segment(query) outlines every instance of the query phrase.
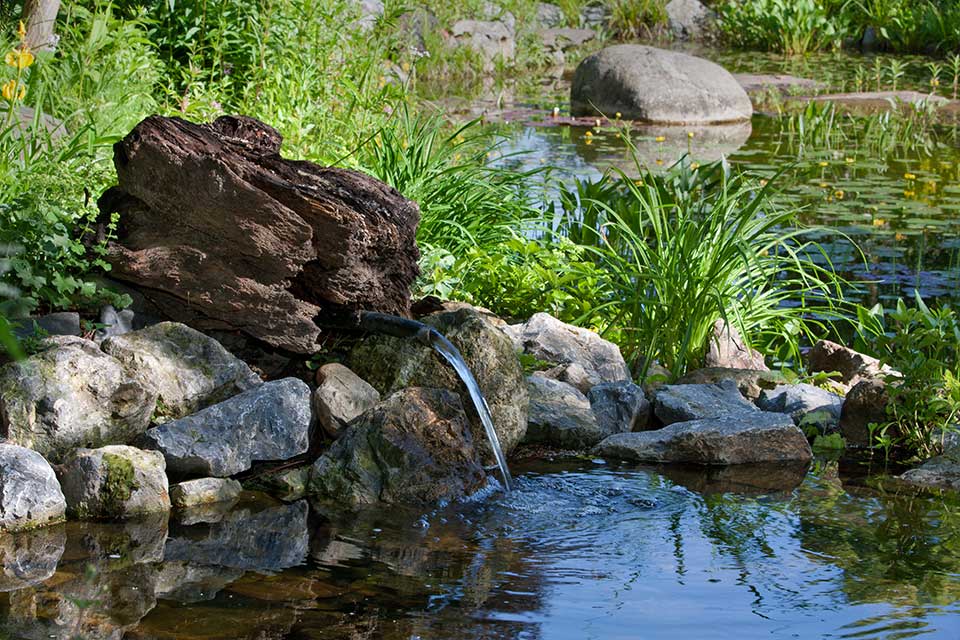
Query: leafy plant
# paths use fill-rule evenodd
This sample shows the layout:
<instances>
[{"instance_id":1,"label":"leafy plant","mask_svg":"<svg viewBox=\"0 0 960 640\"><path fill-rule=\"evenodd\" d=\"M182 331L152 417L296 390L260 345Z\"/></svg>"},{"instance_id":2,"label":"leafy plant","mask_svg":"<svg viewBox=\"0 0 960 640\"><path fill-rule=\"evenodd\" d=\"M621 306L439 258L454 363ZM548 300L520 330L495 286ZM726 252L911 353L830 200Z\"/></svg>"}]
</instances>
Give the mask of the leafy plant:
<instances>
[{"instance_id":1,"label":"leafy plant","mask_svg":"<svg viewBox=\"0 0 960 640\"><path fill-rule=\"evenodd\" d=\"M799 55L827 48L837 48L848 30L839 13L831 14L819 0L726 0L717 7L719 16L719 29L728 42L741 47L780 51L788 55Z\"/></svg>"}]
</instances>

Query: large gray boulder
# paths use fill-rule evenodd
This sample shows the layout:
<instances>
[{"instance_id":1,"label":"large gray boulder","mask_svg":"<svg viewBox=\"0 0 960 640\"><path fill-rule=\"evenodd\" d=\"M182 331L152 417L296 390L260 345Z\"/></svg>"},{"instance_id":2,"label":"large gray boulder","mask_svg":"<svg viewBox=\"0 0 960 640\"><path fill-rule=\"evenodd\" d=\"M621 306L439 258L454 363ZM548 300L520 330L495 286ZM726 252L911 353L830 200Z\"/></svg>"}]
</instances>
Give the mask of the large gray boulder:
<instances>
[{"instance_id":1,"label":"large gray boulder","mask_svg":"<svg viewBox=\"0 0 960 640\"><path fill-rule=\"evenodd\" d=\"M806 437L787 415L757 411L752 414L730 414L714 418L675 423L655 431L614 434L603 441L593 451L604 457L639 462L685 463L711 465L723 465L765 462L808 461L812 458L812 451Z\"/></svg>"},{"instance_id":2,"label":"large gray boulder","mask_svg":"<svg viewBox=\"0 0 960 640\"><path fill-rule=\"evenodd\" d=\"M756 404L761 410L788 414L798 426L804 427L808 426L813 427L822 433L829 433L837 430L844 398L819 387L808 384L793 384L791 385L780 385L771 390L763 390Z\"/></svg>"},{"instance_id":3,"label":"large gray boulder","mask_svg":"<svg viewBox=\"0 0 960 640\"><path fill-rule=\"evenodd\" d=\"M646 398L642 388L629 381L603 383L592 388L588 395L591 409L605 437L616 433L648 430L652 406Z\"/></svg>"},{"instance_id":4,"label":"large gray boulder","mask_svg":"<svg viewBox=\"0 0 960 640\"><path fill-rule=\"evenodd\" d=\"M540 444L569 449L578 449L589 448L601 441L605 435L591 409L589 399L574 387L566 383L537 375L528 378L528 390L530 398L529 424L524 442L530 444Z\"/></svg>"},{"instance_id":5,"label":"large gray boulder","mask_svg":"<svg viewBox=\"0 0 960 640\"><path fill-rule=\"evenodd\" d=\"M299 379L288 378L268 382L187 417L158 426L146 432L143 439L144 446L164 453L169 473L179 476L203 476L226 477L249 469L254 461L286 460L307 451L311 424L311 395L309 387Z\"/></svg>"},{"instance_id":6,"label":"large gray boulder","mask_svg":"<svg viewBox=\"0 0 960 640\"><path fill-rule=\"evenodd\" d=\"M732 380L726 379L717 384L698 384L666 385L654 391L654 413L666 425L678 422L718 417L731 414L749 414L758 412L757 407L745 399L738 389L737 384Z\"/></svg>"},{"instance_id":7,"label":"large gray boulder","mask_svg":"<svg viewBox=\"0 0 960 640\"><path fill-rule=\"evenodd\" d=\"M577 364L583 369L585 377L595 384L602 382L614 382L631 379L631 374L618 347L590 330L567 324L546 313L536 313L524 324L507 326L503 328L517 348L539 360L558 365Z\"/></svg>"},{"instance_id":8,"label":"large gray boulder","mask_svg":"<svg viewBox=\"0 0 960 640\"><path fill-rule=\"evenodd\" d=\"M120 361L144 387L157 390L157 409L153 416L155 423L181 418L261 384L260 379L245 363L234 356L215 340L183 324L171 322L163 322L140 330L108 338L101 345L102 350Z\"/></svg>"},{"instance_id":9,"label":"large gray boulder","mask_svg":"<svg viewBox=\"0 0 960 640\"><path fill-rule=\"evenodd\" d=\"M753 111L749 96L731 74L715 63L683 53L646 46L625 44L612 46L588 57L577 67L571 87L571 113L575 116L606 115L621 113L623 118L658 123L691 124L705 124L746 121L751 118Z\"/></svg>"},{"instance_id":10,"label":"large gray boulder","mask_svg":"<svg viewBox=\"0 0 960 640\"><path fill-rule=\"evenodd\" d=\"M79 449L72 453L56 471L62 487L70 515L79 519L118 519L147 513L169 511L170 507L169 489L163 456L155 451L146 451L123 445L114 445L95 449Z\"/></svg>"},{"instance_id":11,"label":"large gray boulder","mask_svg":"<svg viewBox=\"0 0 960 640\"><path fill-rule=\"evenodd\" d=\"M313 405L314 415L318 423L330 437L336 437L346 426L351 421L380 402L380 395L378 391L348 368L338 363L329 363L320 367L317 373L318 386L313 395Z\"/></svg>"},{"instance_id":12,"label":"large gray boulder","mask_svg":"<svg viewBox=\"0 0 960 640\"><path fill-rule=\"evenodd\" d=\"M378 503L425 505L466 496L483 486L486 480L463 407L457 394L447 390L411 387L394 393L351 425L341 437L312 466L308 489L323 499L345 507Z\"/></svg>"},{"instance_id":13,"label":"large gray boulder","mask_svg":"<svg viewBox=\"0 0 960 640\"><path fill-rule=\"evenodd\" d=\"M467 306L462 306L454 310L437 312L421 319L435 328L457 347L474 376L490 408L496 431L504 454L508 455L522 439L527 427L528 397L522 368L513 345L498 327L501 321L480 310ZM405 340L382 335L372 335L351 352L350 368L385 396L408 387L441 388L459 392L463 406L472 404L469 396L453 369L431 348L416 340ZM471 410L470 423L474 442L486 465L496 462L487 442L484 429Z\"/></svg>"},{"instance_id":14,"label":"large gray boulder","mask_svg":"<svg viewBox=\"0 0 960 640\"><path fill-rule=\"evenodd\" d=\"M65 515L66 503L59 483L53 470L47 461L38 453L29 449L6 442L0 442L0 532L9 532L38 527L62 521Z\"/></svg>"},{"instance_id":15,"label":"large gray boulder","mask_svg":"<svg viewBox=\"0 0 960 640\"><path fill-rule=\"evenodd\" d=\"M146 386L127 371L118 360L102 352L94 342L77 337L64 336L46 339L43 351L21 361L5 365L0 371L0 418L4 436L12 442L31 448L55 462L72 449L130 442L147 429L156 405L156 391Z\"/></svg>"}]
</instances>

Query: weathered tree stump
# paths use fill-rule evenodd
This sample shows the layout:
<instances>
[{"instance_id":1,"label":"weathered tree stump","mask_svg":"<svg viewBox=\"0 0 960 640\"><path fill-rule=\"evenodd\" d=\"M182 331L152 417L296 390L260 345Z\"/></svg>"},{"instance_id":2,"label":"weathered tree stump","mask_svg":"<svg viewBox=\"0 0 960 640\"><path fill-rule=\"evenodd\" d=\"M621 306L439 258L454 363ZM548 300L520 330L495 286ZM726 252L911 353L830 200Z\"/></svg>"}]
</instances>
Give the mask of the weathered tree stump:
<instances>
[{"instance_id":1,"label":"weathered tree stump","mask_svg":"<svg viewBox=\"0 0 960 640\"><path fill-rule=\"evenodd\" d=\"M363 309L402 315L409 314L409 288L418 274L415 233L419 218L419 207L379 180L358 172L281 158L281 137L276 130L250 117L226 116L201 126L176 118L150 116L114 147L119 184L105 192L98 202L103 217L119 214L118 235L107 244L113 278L132 284L166 315L202 330L240 330L272 346L298 353L313 353L326 316L342 318Z\"/></svg>"}]
</instances>

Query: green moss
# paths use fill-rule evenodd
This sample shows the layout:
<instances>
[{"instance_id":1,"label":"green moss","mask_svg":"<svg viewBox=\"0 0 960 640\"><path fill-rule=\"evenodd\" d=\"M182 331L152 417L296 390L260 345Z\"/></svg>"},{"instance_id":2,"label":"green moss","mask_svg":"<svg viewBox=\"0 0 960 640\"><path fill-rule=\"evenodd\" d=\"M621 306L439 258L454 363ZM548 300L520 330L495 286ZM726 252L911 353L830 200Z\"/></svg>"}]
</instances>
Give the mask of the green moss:
<instances>
[{"instance_id":1,"label":"green moss","mask_svg":"<svg viewBox=\"0 0 960 640\"><path fill-rule=\"evenodd\" d=\"M103 457L104 479L100 489L101 515L110 517L124 515L124 506L135 490L139 489L139 485L135 480L133 464L126 458L115 454L105 453Z\"/></svg>"}]
</instances>

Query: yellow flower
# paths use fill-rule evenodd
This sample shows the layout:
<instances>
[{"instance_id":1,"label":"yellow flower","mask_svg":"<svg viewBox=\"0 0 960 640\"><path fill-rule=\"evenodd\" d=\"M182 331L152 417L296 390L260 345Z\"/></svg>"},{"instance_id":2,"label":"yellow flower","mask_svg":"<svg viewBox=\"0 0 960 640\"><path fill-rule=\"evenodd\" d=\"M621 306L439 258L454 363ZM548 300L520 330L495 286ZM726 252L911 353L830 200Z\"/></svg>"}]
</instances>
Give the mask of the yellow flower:
<instances>
[{"instance_id":1,"label":"yellow flower","mask_svg":"<svg viewBox=\"0 0 960 640\"><path fill-rule=\"evenodd\" d=\"M905 190L903 193L905 197L910 198L914 197L916 195L915 191L911 190Z\"/></svg>"},{"instance_id":2,"label":"yellow flower","mask_svg":"<svg viewBox=\"0 0 960 640\"><path fill-rule=\"evenodd\" d=\"M589 137L585 139L585 144L587 145L591 145L592 143L592 138L589 138Z\"/></svg>"},{"instance_id":3,"label":"yellow flower","mask_svg":"<svg viewBox=\"0 0 960 640\"><path fill-rule=\"evenodd\" d=\"M661 135L655 138L655 140L657 143L661 143L665 141L665 136Z\"/></svg>"},{"instance_id":4,"label":"yellow flower","mask_svg":"<svg viewBox=\"0 0 960 640\"><path fill-rule=\"evenodd\" d=\"M641 187L644 186L644 181L639 179L634 181L636 185Z\"/></svg>"},{"instance_id":5,"label":"yellow flower","mask_svg":"<svg viewBox=\"0 0 960 640\"><path fill-rule=\"evenodd\" d=\"M21 20L19 23L17 31L19 38L21 41L25 40L27 32L24 22Z\"/></svg>"},{"instance_id":6,"label":"yellow flower","mask_svg":"<svg viewBox=\"0 0 960 640\"><path fill-rule=\"evenodd\" d=\"M819 184L820 188L828 188L828 183L822 182Z\"/></svg>"},{"instance_id":7,"label":"yellow flower","mask_svg":"<svg viewBox=\"0 0 960 640\"><path fill-rule=\"evenodd\" d=\"M916 179L916 175L912 173L905 173L903 177L907 180L914 180Z\"/></svg>"},{"instance_id":8,"label":"yellow flower","mask_svg":"<svg viewBox=\"0 0 960 640\"><path fill-rule=\"evenodd\" d=\"M819 164L820 167L826 167L830 164L826 161L820 161Z\"/></svg>"},{"instance_id":9,"label":"yellow flower","mask_svg":"<svg viewBox=\"0 0 960 640\"><path fill-rule=\"evenodd\" d=\"M588 130L584 133L584 136L587 138L591 138L593 135L592 131Z\"/></svg>"},{"instance_id":10,"label":"yellow flower","mask_svg":"<svg viewBox=\"0 0 960 640\"><path fill-rule=\"evenodd\" d=\"M696 162L694 162L690 164L691 169L695 170L699 168L700 167L700 163Z\"/></svg>"},{"instance_id":11,"label":"yellow flower","mask_svg":"<svg viewBox=\"0 0 960 640\"><path fill-rule=\"evenodd\" d=\"M761 187L765 187L768 183L768 180L764 179L761 179L760 182Z\"/></svg>"},{"instance_id":12,"label":"yellow flower","mask_svg":"<svg viewBox=\"0 0 960 640\"><path fill-rule=\"evenodd\" d=\"M690 131L687 134L688 139L690 139L694 138L694 132Z\"/></svg>"},{"instance_id":13,"label":"yellow flower","mask_svg":"<svg viewBox=\"0 0 960 640\"><path fill-rule=\"evenodd\" d=\"M939 79L933 78L932 78L930 82L931 86L933 87L937 87L941 84L940 83Z\"/></svg>"},{"instance_id":14,"label":"yellow flower","mask_svg":"<svg viewBox=\"0 0 960 640\"><path fill-rule=\"evenodd\" d=\"M903 241L907 239L907 237L904 233L897 232L895 235L895 239L898 241Z\"/></svg>"},{"instance_id":15,"label":"yellow flower","mask_svg":"<svg viewBox=\"0 0 960 640\"><path fill-rule=\"evenodd\" d=\"M842 190L837 189L834 193L834 197L835 195L836 199L841 200L844 198L845 194L846 193Z\"/></svg>"},{"instance_id":16,"label":"yellow flower","mask_svg":"<svg viewBox=\"0 0 960 640\"><path fill-rule=\"evenodd\" d=\"M616 112L615 117L617 120L621 119L622 115L621 112Z\"/></svg>"},{"instance_id":17,"label":"yellow flower","mask_svg":"<svg viewBox=\"0 0 960 640\"><path fill-rule=\"evenodd\" d=\"M16 100L23 100L26 94L26 87L18 84L16 80L11 80L1 86L0 93L4 99L9 102L13 102Z\"/></svg>"},{"instance_id":18,"label":"yellow flower","mask_svg":"<svg viewBox=\"0 0 960 640\"><path fill-rule=\"evenodd\" d=\"M32 53L26 48L15 49L7 53L5 57L6 64L19 70L25 69L32 65L35 59Z\"/></svg>"},{"instance_id":19,"label":"yellow flower","mask_svg":"<svg viewBox=\"0 0 960 640\"><path fill-rule=\"evenodd\" d=\"M664 164L664 160L660 158L657 158L655 162L658 166L662 166Z\"/></svg>"},{"instance_id":20,"label":"yellow flower","mask_svg":"<svg viewBox=\"0 0 960 640\"><path fill-rule=\"evenodd\" d=\"M876 227L881 227L886 226L887 222L883 219L877 218L872 221L873 226Z\"/></svg>"},{"instance_id":21,"label":"yellow flower","mask_svg":"<svg viewBox=\"0 0 960 640\"><path fill-rule=\"evenodd\" d=\"M847 157L846 156L845 161L847 164L853 164L855 161L855 159L851 157Z\"/></svg>"},{"instance_id":22,"label":"yellow flower","mask_svg":"<svg viewBox=\"0 0 960 640\"><path fill-rule=\"evenodd\" d=\"M411 66L410 66L409 62L404 61L401 66L402 71L406 73L410 71Z\"/></svg>"}]
</instances>

